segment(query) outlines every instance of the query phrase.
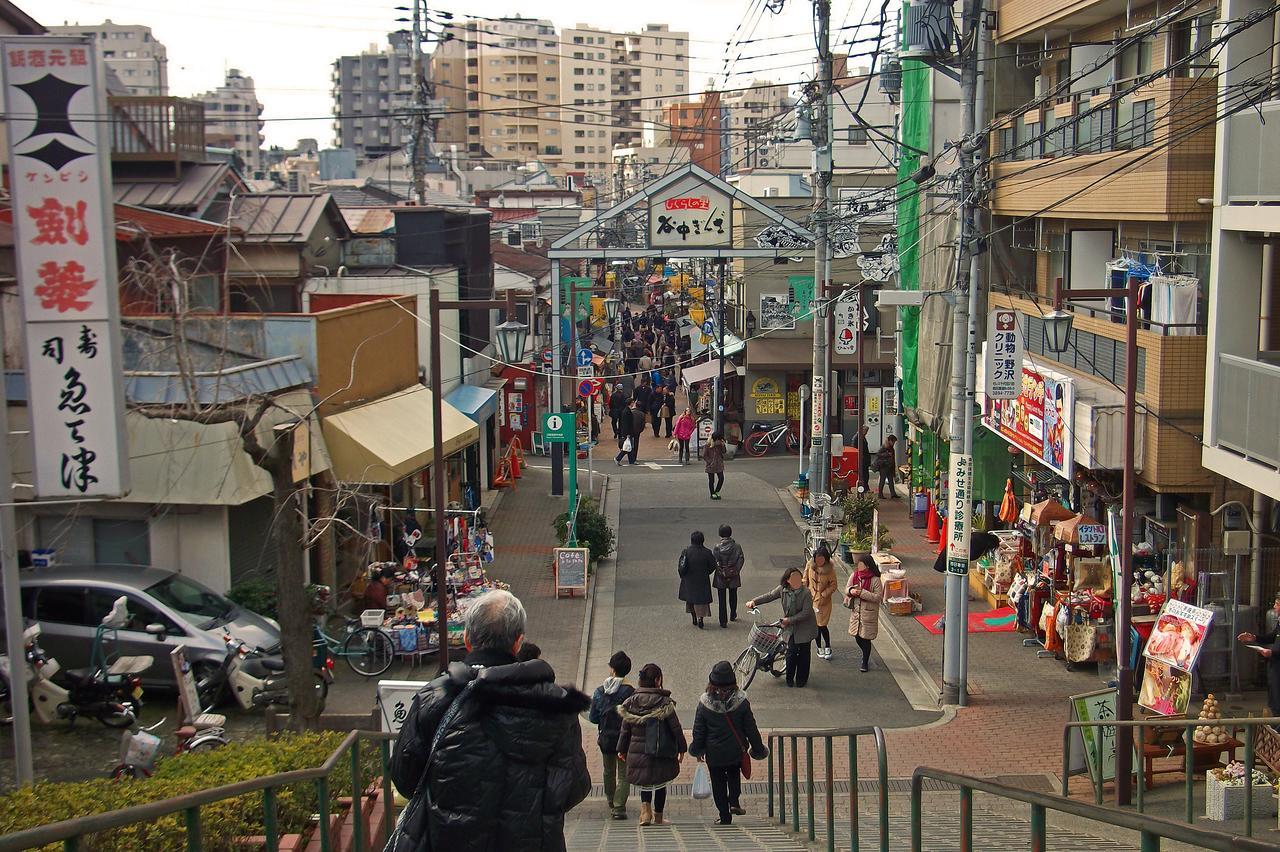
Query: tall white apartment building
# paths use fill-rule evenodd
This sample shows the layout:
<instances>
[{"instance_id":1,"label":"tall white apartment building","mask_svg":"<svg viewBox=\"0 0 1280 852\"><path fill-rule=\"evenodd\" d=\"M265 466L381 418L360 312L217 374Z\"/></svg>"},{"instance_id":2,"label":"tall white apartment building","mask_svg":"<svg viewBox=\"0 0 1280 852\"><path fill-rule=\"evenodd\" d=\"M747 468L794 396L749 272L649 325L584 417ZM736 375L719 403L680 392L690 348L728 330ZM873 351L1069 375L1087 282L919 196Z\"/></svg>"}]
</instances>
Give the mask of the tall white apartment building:
<instances>
[{"instance_id":1,"label":"tall white apartment building","mask_svg":"<svg viewBox=\"0 0 1280 852\"><path fill-rule=\"evenodd\" d=\"M131 95L148 96L168 96L167 55L165 46L154 38L150 26L114 24L109 18L100 24L87 25L69 24L48 27L50 35L70 35L94 37L99 41L106 66L116 73Z\"/></svg>"},{"instance_id":2,"label":"tall white apartment building","mask_svg":"<svg viewBox=\"0 0 1280 852\"><path fill-rule=\"evenodd\" d=\"M207 145L234 149L243 161L249 174L253 175L263 170L262 147L266 139L263 134L264 122L261 117L263 106L257 99L253 78L242 74L239 69L229 69L226 73L225 83L214 90L194 96L204 104Z\"/></svg>"}]
</instances>

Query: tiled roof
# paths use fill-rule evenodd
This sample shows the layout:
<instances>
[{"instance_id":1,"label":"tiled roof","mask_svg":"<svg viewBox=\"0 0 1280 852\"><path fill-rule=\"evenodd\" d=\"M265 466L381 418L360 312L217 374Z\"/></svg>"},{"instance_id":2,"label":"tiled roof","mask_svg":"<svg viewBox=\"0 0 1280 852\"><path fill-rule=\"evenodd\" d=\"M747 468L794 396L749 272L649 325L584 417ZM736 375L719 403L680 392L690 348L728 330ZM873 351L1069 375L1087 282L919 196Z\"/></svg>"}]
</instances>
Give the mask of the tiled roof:
<instances>
[{"instance_id":1,"label":"tiled roof","mask_svg":"<svg viewBox=\"0 0 1280 852\"><path fill-rule=\"evenodd\" d=\"M491 241L491 248L492 257L494 263L515 271L528 275L537 279L550 273L551 263L547 257L525 251L500 241Z\"/></svg>"},{"instance_id":2,"label":"tiled roof","mask_svg":"<svg viewBox=\"0 0 1280 852\"><path fill-rule=\"evenodd\" d=\"M490 208L493 223L520 221L537 217L541 211L537 208Z\"/></svg>"},{"instance_id":3,"label":"tiled roof","mask_svg":"<svg viewBox=\"0 0 1280 852\"><path fill-rule=\"evenodd\" d=\"M163 238L213 237L226 231L226 226L204 220L118 203L113 206L117 241L131 242L144 237ZM8 233L11 241L12 208L0 209L0 225L9 226L0 233ZM233 226L232 233L239 230Z\"/></svg>"}]
</instances>

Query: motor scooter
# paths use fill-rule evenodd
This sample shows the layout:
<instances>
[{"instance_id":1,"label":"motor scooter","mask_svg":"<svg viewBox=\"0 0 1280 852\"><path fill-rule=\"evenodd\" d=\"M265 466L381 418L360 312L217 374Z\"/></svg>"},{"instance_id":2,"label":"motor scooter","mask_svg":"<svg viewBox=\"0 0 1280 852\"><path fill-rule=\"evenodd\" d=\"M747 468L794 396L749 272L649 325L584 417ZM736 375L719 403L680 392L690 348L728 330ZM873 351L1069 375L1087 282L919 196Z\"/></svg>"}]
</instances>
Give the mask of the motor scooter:
<instances>
[{"instance_id":1,"label":"motor scooter","mask_svg":"<svg viewBox=\"0 0 1280 852\"><path fill-rule=\"evenodd\" d=\"M153 665L155 658L149 655L124 656L114 653L118 630L128 624L127 597L119 596L97 627L88 668L65 669L47 674L56 683L68 692L67 700L58 708L59 715L73 723L79 715L91 716L109 727L126 728L132 725L142 704L141 674ZM148 634L163 635L163 625L155 624L145 627Z\"/></svg>"},{"instance_id":2,"label":"motor scooter","mask_svg":"<svg viewBox=\"0 0 1280 852\"><path fill-rule=\"evenodd\" d=\"M229 635L224 635L228 650L226 669L226 681L238 704L245 710L270 706L289 706L290 702L284 661L281 657L250 648L242 641ZM320 709L324 706L329 686L333 680L333 661L325 649L323 642L319 642L314 660L314 683L318 694Z\"/></svg>"}]
</instances>

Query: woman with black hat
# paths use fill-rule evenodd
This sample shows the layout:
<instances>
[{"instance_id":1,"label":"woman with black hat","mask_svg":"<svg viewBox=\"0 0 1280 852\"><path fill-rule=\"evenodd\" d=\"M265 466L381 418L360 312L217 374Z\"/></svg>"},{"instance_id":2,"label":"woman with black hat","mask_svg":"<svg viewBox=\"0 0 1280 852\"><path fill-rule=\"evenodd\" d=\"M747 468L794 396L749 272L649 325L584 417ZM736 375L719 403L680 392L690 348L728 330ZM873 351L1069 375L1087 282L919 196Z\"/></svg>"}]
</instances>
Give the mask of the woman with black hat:
<instances>
[{"instance_id":1,"label":"woman with black hat","mask_svg":"<svg viewBox=\"0 0 1280 852\"><path fill-rule=\"evenodd\" d=\"M720 661L713 666L705 693L701 697L696 711L689 754L707 763L711 781L713 801L719 813L716 825L731 825L733 814L746 814L740 803L742 776L750 777L751 759L764 760L769 752L763 743L747 697L737 686L732 666L728 661Z\"/></svg>"}]
</instances>

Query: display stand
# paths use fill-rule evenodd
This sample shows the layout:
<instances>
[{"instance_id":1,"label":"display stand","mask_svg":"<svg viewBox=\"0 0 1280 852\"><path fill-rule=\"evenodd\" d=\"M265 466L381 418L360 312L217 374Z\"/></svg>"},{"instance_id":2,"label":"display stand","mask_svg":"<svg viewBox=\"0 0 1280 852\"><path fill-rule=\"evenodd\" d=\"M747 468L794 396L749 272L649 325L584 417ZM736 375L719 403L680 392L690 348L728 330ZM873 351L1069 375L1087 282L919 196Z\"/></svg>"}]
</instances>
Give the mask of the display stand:
<instances>
[{"instance_id":1,"label":"display stand","mask_svg":"<svg viewBox=\"0 0 1280 852\"><path fill-rule=\"evenodd\" d=\"M588 576L589 548L566 548L555 548L554 555L555 585L556 597L566 594L572 597L579 593L586 595Z\"/></svg>"}]
</instances>

